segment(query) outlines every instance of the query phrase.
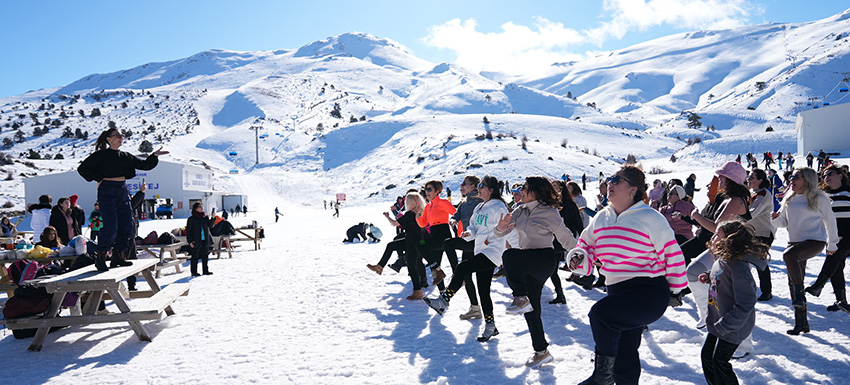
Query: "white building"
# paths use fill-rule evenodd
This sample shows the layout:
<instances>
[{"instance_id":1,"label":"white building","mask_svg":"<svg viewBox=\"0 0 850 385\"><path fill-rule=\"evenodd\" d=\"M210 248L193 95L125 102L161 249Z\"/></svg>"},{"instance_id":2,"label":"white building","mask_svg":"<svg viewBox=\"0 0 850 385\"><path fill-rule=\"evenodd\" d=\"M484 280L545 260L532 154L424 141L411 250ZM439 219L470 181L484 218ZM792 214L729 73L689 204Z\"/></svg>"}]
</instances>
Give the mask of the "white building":
<instances>
[{"instance_id":1,"label":"white building","mask_svg":"<svg viewBox=\"0 0 850 385\"><path fill-rule=\"evenodd\" d=\"M811 151L815 156L821 148L826 152L840 152L850 150L850 103L845 103L827 106L798 113L795 126L797 133L797 152L803 156Z\"/></svg>"},{"instance_id":2,"label":"white building","mask_svg":"<svg viewBox=\"0 0 850 385\"><path fill-rule=\"evenodd\" d=\"M147 185L146 198L146 212L153 212L156 205L164 203L166 199L171 199L173 215L177 217L188 217L193 204L198 201L203 202L207 211L213 208L220 209L224 197L231 197L235 195L216 190L213 184L213 172L197 166L160 160L157 166L151 171L137 170L137 176L126 181L131 194L137 192L143 180ZM25 191L25 201L27 205L37 203L40 195L48 193L53 199L55 205L59 198L75 194L79 196L78 204L89 215L97 198L97 182L87 182L74 170L66 172L28 178L24 179ZM245 196L237 195L243 203Z\"/></svg>"}]
</instances>

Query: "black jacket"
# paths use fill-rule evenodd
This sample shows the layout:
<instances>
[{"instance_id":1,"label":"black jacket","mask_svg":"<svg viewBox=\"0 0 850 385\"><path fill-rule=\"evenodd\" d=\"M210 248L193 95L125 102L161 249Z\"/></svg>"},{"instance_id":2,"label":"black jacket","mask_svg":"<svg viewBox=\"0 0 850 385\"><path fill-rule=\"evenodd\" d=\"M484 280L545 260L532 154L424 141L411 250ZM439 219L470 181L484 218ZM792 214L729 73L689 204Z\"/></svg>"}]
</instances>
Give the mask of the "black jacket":
<instances>
[{"instance_id":1,"label":"black jacket","mask_svg":"<svg viewBox=\"0 0 850 385\"><path fill-rule=\"evenodd\" d=\"M65 217L58 205L52 208L49 220L49 225L56 228L58 237L63 245L68 245L70 241L68 230L68 225ZM71 212L73 230L75 235L81 235L81 223L78 222L78 218Z\"/></svg>"},{"instance_id":2,"label":"black jacket","mask_svg":"<svg viewBox=\"0 0 850 385\"><path fill-rule=\"evenodd\" d=\"M210 229L211 220L207 217L197 217L193 215L188 218L186 228L187 243L195 242L196 248L201 241L201 232L204 232L204 241L208 247L212 245L212 237Z\"/></svg>"}]
</instances>

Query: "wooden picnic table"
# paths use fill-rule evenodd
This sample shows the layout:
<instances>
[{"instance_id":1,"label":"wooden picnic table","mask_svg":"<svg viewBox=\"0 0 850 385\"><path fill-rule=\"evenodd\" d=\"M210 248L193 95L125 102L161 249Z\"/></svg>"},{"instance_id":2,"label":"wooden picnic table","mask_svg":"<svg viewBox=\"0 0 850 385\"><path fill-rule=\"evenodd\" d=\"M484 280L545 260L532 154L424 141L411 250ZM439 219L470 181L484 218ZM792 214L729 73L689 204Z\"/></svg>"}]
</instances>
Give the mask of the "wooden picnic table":
<instances>
[{"instance_id":1,"label":"wooden picnic table","mask_svg":"<svg viewBox=\"0 0 850 385\"><path fill-rule=\"evenodd\" d=\"M105 272L98 272L93 265L50 278L37 281L35 285L44 289L53 295L49 309L44 317L31 317L0 320L10 329L23 329L34 328L38 329L28 349L32 351L40 351L51 327L94 324L98 323L127 322L141 341L151 341L151 337L139 321L160 319L163 312L168 316L174 314L171 305L175 299L189 291L190 283L173 283L162 289L155 280L151 270L158 264L155 259L134 260L132 266L111 268ZM150 298L134 301L132 310L125 296L119 288L123 279L141 272L154 294ZM67 292L90 292L81 315L57 317L64 297ZM120 313L98 314L98 308L105 291L119 308Z\"/></svg>"},{"instance_id":2,"label":"wooden picnic table","mask_svg":"<svg viewBox=\"0 0 850 385\"><path fill-rule=\"evenodd\" d=\"M155 268L156 272L156 277L159 278L161 274L160 271L165 268L174 266L177 273L181 273L180 265L186 258L181 258L177 255L177 251L187 243L184 242L178 242L180 243L166 244L137 244L137 251L144 251L158 258L159 262Z\"/></svg>"},{"instance_id":3,"label":"wooden picnic table","mask_svg":"<svg viewBox=\"0 0 850 385\"><path fill-rule=\"evenodd\" d=\"M253 241L254 245L254 250L259 250L261 245L262 239L260 236L260 233L263 229L263 227L241 227L239 228L235 228L235 231L246 238L231 238L230 241Z\"/></svg>"}]
</instances>

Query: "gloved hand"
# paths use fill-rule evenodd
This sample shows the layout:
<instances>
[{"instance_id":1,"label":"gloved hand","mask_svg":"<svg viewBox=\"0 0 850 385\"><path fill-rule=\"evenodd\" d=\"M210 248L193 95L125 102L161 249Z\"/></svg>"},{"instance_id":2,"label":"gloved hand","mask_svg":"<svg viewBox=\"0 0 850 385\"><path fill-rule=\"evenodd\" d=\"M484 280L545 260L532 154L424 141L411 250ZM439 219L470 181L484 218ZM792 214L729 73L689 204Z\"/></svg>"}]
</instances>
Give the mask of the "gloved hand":
<instances>
[{"instance_id":1,"label":"gloved hand","mask_svg":"<svg viewBox=\"0 0 850 385\"><path fill-rule=\"evenodd\" d=\"M683 294L681 291L680 292L675 294L671 294L669 301L669 306L672 307L677 307L683 305L683 299L682 301Z\"/></svg>"},{"instance_id":2,"label":"gloved hand","mask_svg":"<svg viewBox=\"0 0 850 385\"><path fill-rule=\"evenodd\" d=\"M585 255L578 250L574 250L569 253L566 265L570 271L575 270L585 259Z\"/></svg>"}]
</instances>

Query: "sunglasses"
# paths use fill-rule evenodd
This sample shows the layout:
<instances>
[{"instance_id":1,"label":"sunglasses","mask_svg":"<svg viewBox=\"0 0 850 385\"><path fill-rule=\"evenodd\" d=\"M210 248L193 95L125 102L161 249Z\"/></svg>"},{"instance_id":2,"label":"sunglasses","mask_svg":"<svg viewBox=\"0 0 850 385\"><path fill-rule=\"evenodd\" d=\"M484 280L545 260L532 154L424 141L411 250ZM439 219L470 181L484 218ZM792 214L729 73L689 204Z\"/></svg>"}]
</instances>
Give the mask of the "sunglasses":
<instances>
[{"instance_id":1,"label":"sunglasses","mask_svg":"<svg viewBox=\"0 0 850 385\"><path fill-rule=\"evenodd\" d=\"M480 183L479 185L478 183L478 188L482 188L487 187L484 183Z\"/></svg>"},{"instance_id":2,"label":"sunglasses","mask_svg":"<svg viewBox=\"0 0 850 385\"><path fill-rule=\"evenodd\" d=\"M824 178L834 176L832 175L836 175L836 173L832 171L827 171L823 173Z\"/></svg>"},{"instance_id":3,"label":"sunglasses","mask_svg":"<svg viewBox=\"0 0 850 385\"><path fill-rule=\"evenodd\" d=\"M527 184L523 184L520 188L521 191L525 191L530 189L529 188Z\"/></svg>"},{"instance_id":4,"label":"sunglasses","mask_svg":"<svg viewBox=\"0 0 850 385\"><path fill-rule=\"evenodd\" d=\"M791 174L793 175L789 176L789 180L792 180L801 179L801 176L797 174Z\"/></svg>"},{"instance_id":5,"label":"sunglasses","mask_svg":"<svg viewBox=\"0 0 850 385\"><path fill-rule=\"evenodd\" d=\"M430 187L428 187L424 189L426 190L424 191L429 192L434 192L434 189Z\"/></svg>"},{"instance_id":6,"label":"sunglasses","mask_svg":"<svg viewBox=\"0 0 850 385\"><path fill-rule=\"evenodd\" d=\"M622 181L628 181L624 178L618 175L616 175L606 178L606 183L613 185L617 185L618 184Z\"/></svg>"}]
</instances>

